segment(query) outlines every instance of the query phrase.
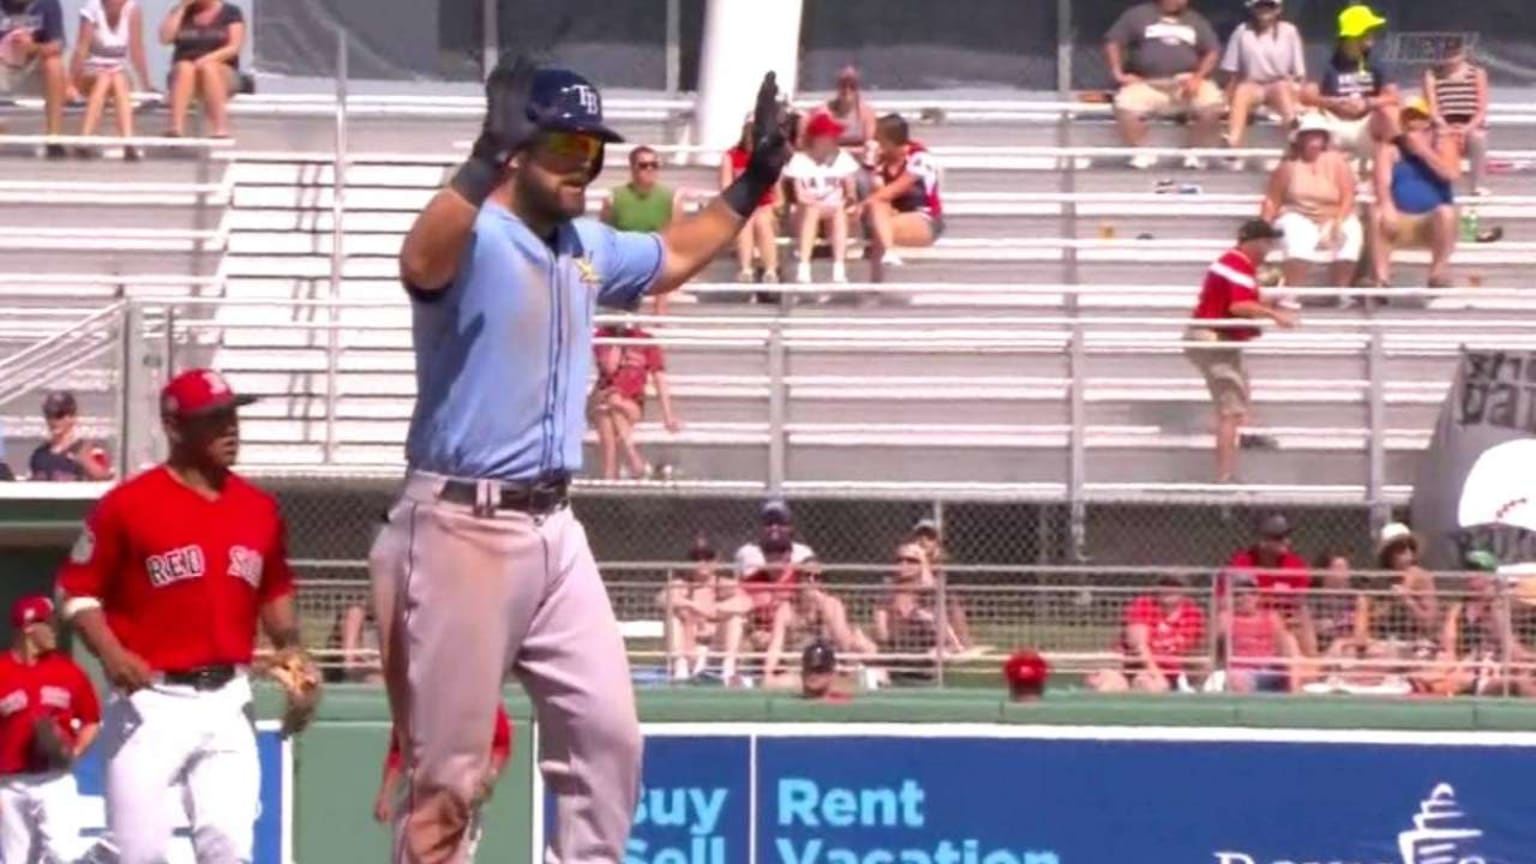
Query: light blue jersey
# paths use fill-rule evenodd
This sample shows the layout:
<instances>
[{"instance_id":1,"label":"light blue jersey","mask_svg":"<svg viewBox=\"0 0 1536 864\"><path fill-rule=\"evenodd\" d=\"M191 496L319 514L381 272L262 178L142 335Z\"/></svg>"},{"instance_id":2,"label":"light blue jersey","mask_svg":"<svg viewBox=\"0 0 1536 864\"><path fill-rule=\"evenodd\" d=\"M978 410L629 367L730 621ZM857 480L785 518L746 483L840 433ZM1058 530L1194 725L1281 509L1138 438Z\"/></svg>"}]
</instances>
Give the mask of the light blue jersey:
<instances>
[{"instance_id":1,"label":"light blue jersey","mask_svg":"<svg viewBox=\"0 0 1536 864\"><path fill-rule=\"evenodd\" d=\"M481 210L454 283L439 294L412 302L418 397L406 446L409 468L457 477L523 480L558 471L576 472L581 468L586 420L586 392L593 354L594 315L597 305L631 310L657 280L664 258L657 235L619 232L594 220L580 219L562 226L552 247L503 207L488 201Z\"/></svg>"}]
</instances>

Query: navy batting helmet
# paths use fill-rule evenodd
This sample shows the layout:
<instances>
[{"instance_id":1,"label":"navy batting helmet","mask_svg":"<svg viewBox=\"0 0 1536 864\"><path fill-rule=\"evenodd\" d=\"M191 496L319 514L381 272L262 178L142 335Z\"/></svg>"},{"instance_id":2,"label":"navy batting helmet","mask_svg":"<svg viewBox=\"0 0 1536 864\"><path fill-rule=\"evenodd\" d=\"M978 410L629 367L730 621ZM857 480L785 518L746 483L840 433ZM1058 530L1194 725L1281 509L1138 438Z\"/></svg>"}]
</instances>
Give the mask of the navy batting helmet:
<instances>
[{"instance_id":1,"label":"navy batting helmet","mask_svg":"<svg viewBox=\"0 0 1536 864\"><path fill-rule=\"evenodd\" d=\"M539 69L533 80L528 101L528 117L542 130L575 132L594 136L607 143L623 142L623 138L604 123L600 93L588 79L571 71L563 69Z\"/></svg>"}]
</instances>

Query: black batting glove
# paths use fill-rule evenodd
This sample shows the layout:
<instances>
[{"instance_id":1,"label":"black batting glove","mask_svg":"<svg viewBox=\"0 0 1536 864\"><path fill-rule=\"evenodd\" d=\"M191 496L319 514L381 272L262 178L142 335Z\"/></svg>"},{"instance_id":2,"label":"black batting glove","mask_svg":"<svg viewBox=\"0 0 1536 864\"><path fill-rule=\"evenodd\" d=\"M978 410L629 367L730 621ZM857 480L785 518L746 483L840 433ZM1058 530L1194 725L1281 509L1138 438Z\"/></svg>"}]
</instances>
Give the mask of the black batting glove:
<instances>
[{"instance_id":1,"label":"black batting glove","mask_svg":"<svg viewBox=\"0 0 1536 864\"><path fill-rule=\"evenodd\" d=\"M770 71L764 77L758 93L752 122L751 137L753 149L741 176L722 192L722 199L743 219L750 217L761 199L779 180L783 170L793 154L788 135L789 115L780 102L776 74Z\"/></svg>"},{"instance_id":2,"label":"black batting glove","mask_svg":"<svg viewBox=\"0 0 1536 864\"><path fill-rule=\"evenodd\" d=\"M752 125L753 151L744 172L770 184L777 182L793 153L789 140L789 115L781 101L775 73L771 71L765 74L757 96Z\"/></svg>"},{"instance_id":3,"label":"black batting glove","mask_svg":"<svg viewBox=\"0 0 1536 864\"><path fill-rule=\"evenodd\" d=\"M504 179L508 163L516 152L528 143L538 130L536 125L528 116L528 104L537 67L521 55L512 61L502 59L485 83L487 106L481 132L474 143L470 159L459 168L450 184L452 188L477 208Z\"/></svg>"}]
</instances>

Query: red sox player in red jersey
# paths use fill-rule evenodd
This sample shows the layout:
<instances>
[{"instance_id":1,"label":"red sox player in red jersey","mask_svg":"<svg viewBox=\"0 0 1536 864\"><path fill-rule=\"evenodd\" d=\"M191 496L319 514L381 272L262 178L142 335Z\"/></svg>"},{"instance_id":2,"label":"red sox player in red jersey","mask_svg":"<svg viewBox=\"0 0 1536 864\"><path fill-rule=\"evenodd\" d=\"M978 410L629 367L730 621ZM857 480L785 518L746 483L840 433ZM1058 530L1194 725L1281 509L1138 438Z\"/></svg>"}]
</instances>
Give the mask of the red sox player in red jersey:
<instances>
[{"instance_id":1,"label":"red sox player in red jersey","mask_svg":"<svg viewBox=\"0 0 1536 864\"><path fill-rule=\"evenodd\" d=\"M235 395L219 374L196 369L177 376L161 392L161 412L171 455L165 464L146 471L108 492L96 506L59 577L65 614L100 660L114 689L106 704L103 729L107 823L124 864L161 864L173 832L164 803L169 788L182 786L197 864L244 864L251 861L260 782L252 714L252 691L247 672L252 660L258 620L280 656L291 659L301 651L293 598L294 578L286 559L285 528L274 499L232 472L239 448L237 408L254 400Z\"/></svg>"},{"instance_id":2,"label":"red sox player in red jersey","mask_svg":"<svg viewBox=\"0 0 1536 864\"><path fill-rule=\"evenodd\" d=\"M100 728L100 711L96 693L86 673L66 655L56 651L52 604L46 597L34 596L21 599L11 609L12 649L0 656L0 864L28 864L32 862L72 860L78 840L78 789L67 762L53 765L40 764L34 742L39 721L52 721L71 758L86 752Z\"/></svg>"}]
</instances>

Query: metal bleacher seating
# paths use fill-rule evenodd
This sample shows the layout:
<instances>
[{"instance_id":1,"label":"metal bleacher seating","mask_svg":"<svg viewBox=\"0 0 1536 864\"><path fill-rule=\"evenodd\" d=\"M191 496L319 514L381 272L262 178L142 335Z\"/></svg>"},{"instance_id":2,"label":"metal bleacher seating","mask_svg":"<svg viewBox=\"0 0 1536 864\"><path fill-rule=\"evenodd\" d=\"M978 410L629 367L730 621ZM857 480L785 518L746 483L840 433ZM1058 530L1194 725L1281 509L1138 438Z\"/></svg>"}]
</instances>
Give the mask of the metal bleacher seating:
<instances>
[{"instance_id":1,"label":"metal bleacher seating","mask_svg":"<svg viewBox=\"0 0 1536 864\"><path fill-rule=\"evenodd\" d=\"M933 249L913 251L888 285L853 289L881 300L873 309L836 295L831 301L751 305L723 261L653 330L664 340L684 431L675 436L643 423L639 439L689 479L751 486L782 470L786 486L901 483L932 486L971 482L1048 490L1068 483L1074 440L1087 455L1086 482L1106 488L1187 484L1209 475L1208 396L1180 352L1179 333L1202 267L1224 247L1236 221L1257 212L1260 162L1278 154L1279 130L1259 128L1250 172L1180 169L1130 170L1099 108L1046 103L956 102L925 113L919 100L887 106L908 112L943 164L949 232ZM50 272L83 285L131 283L136 293L184 298L175 337L204 348L241 388L271 397L249 410L246 462L266 470L396 471L413 392L406 303L394 279L400 238L474 131L472 102L359 99L349 106L343 207L336 200L334 108L321 99L262 97L237 103L238 145L204 160L71 163L66 176L39 160L33 185L0 183L10 245L35 240L21 274ZM1477 202L1484 221L1505 226L1505 242L1461 249L1456 264L1485 290L1438 296L1424 308L1309 310L1305 329L1264 339L1251 351L1259 424L1283 449L1245 458L1244 477L1252 483L1358 495L1373 481L1400 492L1410 483L1461 344L1492 340L1505 346L1530 337L1510 327L1536 231L1536 177L1522 148L1536 144L1536 118L1516 107L1495 114L1495 195ZM672 143L688 125L681 104L610 101L610 111L633 142ZM692 164L688 148L667 148L669 184L708 191L715 168ZM35 407L14 402L1 407L12 439ZM623 149L615 147L599 186L623 182ZM1200 194L1158 194L1153 187L1164 178L1200 185ZM1411 285L1423 256L1408 252L1399 278ZM91 389L83 368L50 382ZM1178 130L1164 128L1155 143L1172 147ZM41 331L14 327L25 342ZM333 248L339 212L343 248Z\"/></svg>"}]
</instances>

